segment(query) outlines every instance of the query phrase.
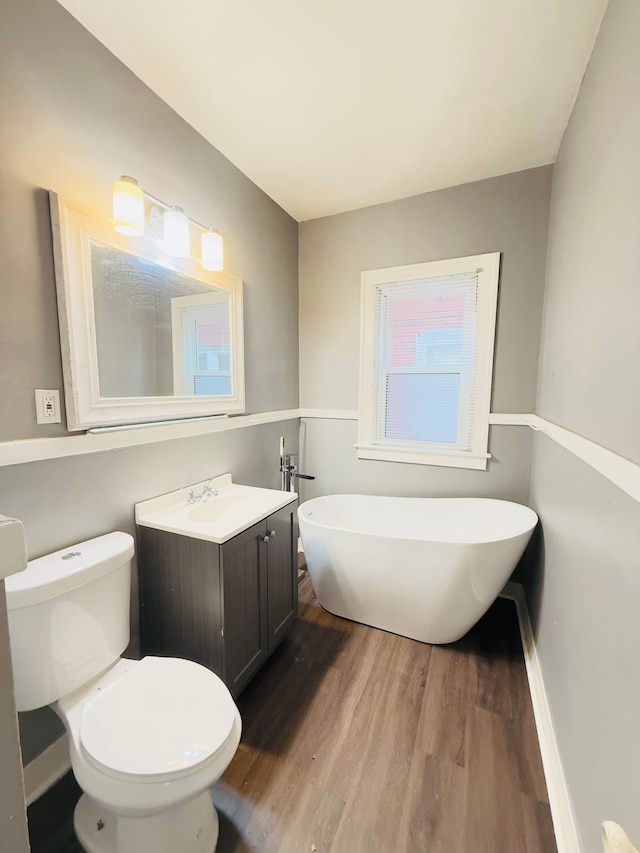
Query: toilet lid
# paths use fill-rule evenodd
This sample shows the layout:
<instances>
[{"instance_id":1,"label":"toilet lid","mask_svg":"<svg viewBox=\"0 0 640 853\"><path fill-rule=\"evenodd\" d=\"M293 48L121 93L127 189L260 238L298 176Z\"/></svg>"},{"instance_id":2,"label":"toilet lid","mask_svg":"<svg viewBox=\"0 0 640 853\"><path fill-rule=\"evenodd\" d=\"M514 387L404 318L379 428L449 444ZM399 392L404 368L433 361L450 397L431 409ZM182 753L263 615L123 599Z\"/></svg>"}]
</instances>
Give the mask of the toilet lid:
<instances>
[{"instance_id":1,"label":"toilet lid","mask_svg":"<svg viewBox=\"0 0 640 853\"><path fill-rule=\"evenodd\" d=\"M81 744L89 758L111 771L142 776L155 776L187 770L212 756L227 740L234 724L236 709L230 694L223 682L205 667L184 659L147 657L98 695L84 703L80 727Z\"/></svg>"}]
</instances>

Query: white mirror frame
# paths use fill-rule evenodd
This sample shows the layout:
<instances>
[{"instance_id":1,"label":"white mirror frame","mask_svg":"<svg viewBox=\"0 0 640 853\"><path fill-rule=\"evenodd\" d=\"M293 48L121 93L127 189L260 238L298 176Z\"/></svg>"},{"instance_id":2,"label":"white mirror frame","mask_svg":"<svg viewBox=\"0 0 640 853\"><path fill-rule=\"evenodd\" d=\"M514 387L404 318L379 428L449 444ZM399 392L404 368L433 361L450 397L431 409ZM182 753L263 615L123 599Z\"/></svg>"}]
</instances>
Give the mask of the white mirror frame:
<instances>
[{"instance_id":1,"label":"white mirror frame","mask_svg":"<svg viewBox=\"0 0 640 853\"><path fill-rule=\"evenodd\" d=\"M245 408L244 392L243 283L241 279L223 272L208 272L193 258L180 259L172 258L162 251L160 242L149 237L131 238L115 233L110 222L101 220L51 191L50 195L55 271L67 421L69 431L85 430L89 428L204 416L243 413ZM161 396L100 398L93 295L91 277L90 239L187 276L199 282L228 292L230 301L230 338L232 358L232 395L223 397Z\"/></svg>"}]
</instances>

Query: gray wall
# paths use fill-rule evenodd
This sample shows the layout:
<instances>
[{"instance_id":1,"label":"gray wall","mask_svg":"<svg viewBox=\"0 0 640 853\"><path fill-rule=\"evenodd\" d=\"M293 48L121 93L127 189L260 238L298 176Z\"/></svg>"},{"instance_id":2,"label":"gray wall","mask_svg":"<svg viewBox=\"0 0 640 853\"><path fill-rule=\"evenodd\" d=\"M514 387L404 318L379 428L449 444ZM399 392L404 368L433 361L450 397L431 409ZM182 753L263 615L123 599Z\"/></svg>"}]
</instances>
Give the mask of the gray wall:
<instances>
[{"instance_id":1,"label":"gray wall","mask_svg":"<svg viewBox=\"0 0 640 853\"><path fill-rule=\"evenodd\" d=\"M492 404L493 412L531 412L534 408L544 283L551 176L551 167L542 167L300 224L300 406L330 409L358 409L360 274L364 270L498 251L502 252ZM303 496L340 491L416 494L469 494L526 499L532 437L522 428L492 428L489 449L495 455L486 472L356 460L354 445L356 435L354 422L309 420L304 426L304 469L319 476L313 484L304 484Z\"/></svg>"},{"instance_id":2,"label":"gray wall","mask_svg":"<svg viewBox=\"0 0 640 853\"><path fill-rule=\"evenodd\" d=\"M109 216L111 184L122 173L136 176L144 188L167 201L183 206L190 216L220 229L225 239L225 270L244 279L247 412L295 408L298 402L297 223L164 104L56 3L49 0L3 0L0 33L0 111L2 115L0 180L0 441L66 434L65 424L36 427L33 397L34 388L63 388L47 190L52 189L101 215ZM0 511L24 520L30 558L116 528L133 532L133 502L229 470L237 481L278 488L278 434L284 433L292 450L297 445L297 421L186 440L164 442L128 450L0 468ZM46 711L23 719L25 757L32 758L60 728ZM18 784L5 762L0 763L0 791ZM134 634L132 650L136 650L137 604L134 591L132 610ZM0 660L8 660L6 636L0 636ZM2 727L2 736L14 736Z\"/></svg>"},{"instance_id":3,"label":"gray wall","mask_svg":"<svg viewBox=\"0 0 640 853\"><path fill-rule=\"evenodd\" d=\"M48 0L3 0L0 34L0 106L3 118L0 181L3 202L0 208L0 294L2 301L0 316L0 441L64 433L64 426L35 427L33 388L62 388L47 188L55 191L109 218L112 182L122 173L136 176L143 187L164 200L182 206L192 218L219 228L225 240L225 269L244 280L247 381L247 412L295 407L298 398L297 271L297 223L138 80L59 5Z\"/></svg>"},{"instance_id":4,"label":"gray wall","mask_svg":"<svg viewBox=\"0 0 640 853\"><path fill-rule=\"evenodd\" d=\"M638 603L640 599L640 505L576 457L545 437L536 435L530 499L541 519L543 534L541 567L529 588L530 606L537 636L537 647L559 748L584 853L601 853L600 826L604 819L616 820L625 827L637 845L640 840L640 739L638 731L640 688Z\"/></svg>"},{"instance_id":5,"label":"gray wall","mask_svg":"<svg viewBox=\"0 0 640 853\"><path fill-rule=\"evenodd\" d=\"M635 0L611 0L554 169L547 280L537 413L632 460L640 462L640 284L640 84L640 4ZM640 739L638 735L640 620L640 505L576 458L543 436L536 436L530 498L542 520L545 546L538 574L530 579L529 597L538 637L538 650L559 745L585 853L599 853L601 820L613 819L624 825L637 846L640 842Z\"/></svg>"},{"instance_id":6,"label":"gray wall","mask_svg":"<svg viewBox=\"0 0 640 853\"><path fill-rule=\"evenodd\" d=\"M640 109L636 109L640 94L640 4L631 0L611 0L554 168L547 284L537 406L538 413L640 464L640 284Z\"/></svg>"},{"instance_id":7,"label":"gray wall","mask_svg":"<svg viewBox=\"0 0 640 853\"><path fill-rule=\"evenodd\" d=\"M338 493L379 494L406 496L493 496L524 503L528 503L528 487L531 456L531 432L528 427L494 426L490 428L490 450L493 457L486 472L424 465L388 463L356 459L357 422L310 418L301 422L300 446L302 461L300 470L316 476L314 482L298 481L296 487L303 501L319 495Z\"/></svg>"}]
</instances>

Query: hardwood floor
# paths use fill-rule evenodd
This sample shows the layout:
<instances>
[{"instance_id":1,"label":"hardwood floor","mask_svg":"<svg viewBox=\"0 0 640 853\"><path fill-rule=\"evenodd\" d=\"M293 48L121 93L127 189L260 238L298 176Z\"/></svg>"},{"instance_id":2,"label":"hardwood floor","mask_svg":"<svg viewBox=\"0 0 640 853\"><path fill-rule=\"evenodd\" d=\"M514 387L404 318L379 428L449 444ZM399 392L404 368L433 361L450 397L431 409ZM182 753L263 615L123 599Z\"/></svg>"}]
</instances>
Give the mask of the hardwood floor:
<instances>
[{"instance_id":1,"label":"hardwood floor","mask_svg":"<svg viewBox=\"0 0 640 853\"><path fill-rule=\"evenodd\" d=\"M513 602L498 600L480 623L463 640L449 646L429 646L334 617L319 607L307 578L300 586L300 617L291 637L238 699L245 729L239 750L221 781L212 790L221 821L218 853L292 853L299 850L309 853L428 853L550 853L556 849Z\"/></svg>"},{"instance_id":2,"label":"hardwood floor","mask_svg":"<svg viewBox=\"0 0 640 853\"><path fill-rule=\"evenodd\" d=\"M220 818L218 853L537 853L552 853L556 850L513 602L498 599L483 620L462 640L449 646L429 646L334 617L317 605L308 578L300 586L300 615L290 636L238 699L244 729L239 751L212 793ZM80 789L68 776L29 809L33 853L75 853L81 849L73 834L71 813Z\"/></svg>"}]
</instances>

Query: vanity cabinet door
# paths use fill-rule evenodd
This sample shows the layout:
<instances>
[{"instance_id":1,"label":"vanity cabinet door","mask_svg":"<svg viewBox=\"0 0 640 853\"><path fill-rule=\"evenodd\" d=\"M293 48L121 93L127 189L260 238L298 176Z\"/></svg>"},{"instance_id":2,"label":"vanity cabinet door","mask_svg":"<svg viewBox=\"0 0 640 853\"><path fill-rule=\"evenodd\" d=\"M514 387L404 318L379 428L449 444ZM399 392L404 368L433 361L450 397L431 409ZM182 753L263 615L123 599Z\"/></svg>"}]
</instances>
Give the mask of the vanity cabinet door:
<instances>
[{"instance_id":1,"label":"vanity cabinet door","mask_svg":"<svg viewBox=\"0 0 640 853\"><path fill-rule=\"evenodd\" d=\"M233 695L237 696L287 633L297 613L297 502L292 502L221 545L164 531L138 526L138 558L140 585L142 653L183 657L205 665L222 678Z\"/></svg>"},{"instance_id":2,"label":"vanity cabinet door","mask_svg":"<svg viewBox=\"0 0 640 853\"><path fill-rule=\"evenodd\" d=\"M297 614L298 593L297 574L297 542L298 536L297 513L297 502L284 507L267 518L266 523L269 537L267 553L268 625L268 646L270 653L285 636Z\"/></svg>"},{"instance_id":3,"label":"vanity cabinet door","mask_svg":"<svg viewBox=\"0 0 640 853\"><path fill-rule=\"evenodd\" d=\"M219 676L223 676L222 613L219 569L219 545L210 542L150 528L138 526L138 566L142 654L181 657L203 664Z\"/></svg>"},{"instance_id":4,"label":"vanity cabinet door","mask_svg":"<svg viewBox=\"0 0 640 853\"><path fill-rule=\"evenodd\" d=\"M239 534L221 546L224 652L224 680L233 694L237 695L268 656L267 595L266 523L262 521Z\"/></svg>"}]
</instances>

